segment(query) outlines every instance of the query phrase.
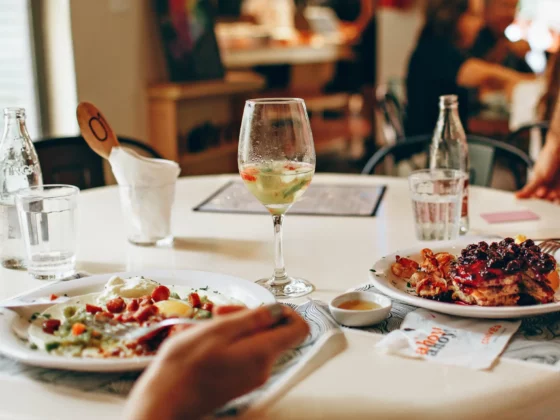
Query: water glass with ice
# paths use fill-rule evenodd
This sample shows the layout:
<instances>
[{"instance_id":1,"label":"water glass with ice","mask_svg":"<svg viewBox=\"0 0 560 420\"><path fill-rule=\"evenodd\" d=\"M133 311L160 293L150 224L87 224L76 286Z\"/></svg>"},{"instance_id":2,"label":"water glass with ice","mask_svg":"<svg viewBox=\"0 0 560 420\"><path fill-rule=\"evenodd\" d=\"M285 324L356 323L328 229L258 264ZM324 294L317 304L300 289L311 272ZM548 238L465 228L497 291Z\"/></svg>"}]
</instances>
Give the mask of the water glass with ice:
<instances>
[{"instance_id":1,"label":"water glass with ice","mask_svg":"<svg viewBox=\"0 0 560 420\"><path fill-rule=\"evenodd\" d=\"M442 169L428 169L413 172L409 176L409 183L415 220L415 226L418 239L423 241L440 240L452 240L458 238L460 227L463 188L465 175L462 171Z\"/></svg>"},{"instance_id":2,"label":"water glass with ice","mask_svg":"<svg viewBox=\"0 0 560 420\"><path fill-rule=\"evenodd\" d=\"M67 278L75 274L77 239L77 202L79 191L77 187L66 185L45 185L25 189L18 192L16 198L16 203L22 236L24 241L28 260L28 272L37 279L44 280L55 280Z\"/></svg>"}]
</instances>

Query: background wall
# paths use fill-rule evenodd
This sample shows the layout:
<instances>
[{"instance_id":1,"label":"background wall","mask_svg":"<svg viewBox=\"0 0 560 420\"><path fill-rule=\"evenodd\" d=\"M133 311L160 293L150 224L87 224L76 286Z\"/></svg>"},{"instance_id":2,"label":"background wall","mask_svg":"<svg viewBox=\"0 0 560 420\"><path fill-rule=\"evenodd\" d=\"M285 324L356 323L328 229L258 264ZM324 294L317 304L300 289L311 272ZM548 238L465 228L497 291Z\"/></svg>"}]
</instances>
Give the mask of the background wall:
<instances>
[{"instance_id":1,"label":"background wall","mask_svg":"<svg viewBox=\"0 0 560 420\"><path fill-rule=\"evenodd\" d=\"M416 6L406 11L384 8L378 10L378 56L377 60L378 84L386 83L390 80L396 78L401 79L405 79L409 57L416 43L416 39L423 22L422 9L419 1Z\"/></svg>"},{"instance_id":2,"label":"background wall","mask_svg":"<svg viewBox=\"0 0 560 420\"><path fill-rule=\"evenodd\" d=\"M152 0L70 0L70 18L72 32L78 101L91 101L103 111L119 135L134 137L144 141L148 140L146 86L150 83L167 80L166 67L161 45L160 36L151 6ZM392 78L404 78L409 55L414 47L418 30L422 23L421 2L417 2L417 6L403 12L385 8L379 10L378 59L378 82L383 83Z\"/></svg>"},{"instance_id":3,"label":"background wall","mask_svg":"<svg viewBox=\"0 0 560 420\"><path fill-rule=\"evenodd\" d=\"M100 108L118 135L127 136L146 141L148 140L146 87L151 83L166 80L166 69L160 42L160 36L152 8L152 0L70 0L70 15L73 41L78 101L90 101Z\"/></svg>"}]
</instances>

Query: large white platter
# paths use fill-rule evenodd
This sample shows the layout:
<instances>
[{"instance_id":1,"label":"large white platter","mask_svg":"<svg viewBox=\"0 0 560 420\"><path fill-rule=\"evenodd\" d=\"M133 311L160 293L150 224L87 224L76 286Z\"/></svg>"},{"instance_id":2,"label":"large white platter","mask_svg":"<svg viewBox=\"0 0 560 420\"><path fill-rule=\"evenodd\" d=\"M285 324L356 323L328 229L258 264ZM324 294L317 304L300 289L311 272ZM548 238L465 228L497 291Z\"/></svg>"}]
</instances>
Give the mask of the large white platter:
<instances>
[{"instance_id":1,"label":"large white platter","mask_svg":"<svg viewBox=\"0 0 560 420\"><path fill-rule=\"evenodd\" d=\"M397 255L410 258L419 262L421 261L420 251L425 248L429 248L436 252L448 252L458 256L461 250L469 244L478 242L472 240L466 241L443 242L419 245L411 248L400 250L383 258L376 262L370 274L370 279L374 286L389 297L414 306L446 314L474 318L485 318L502 319L519 318L538 315L560 311L560 291L556 292L554 303L525 306L484 307L440 302L418 297L414 288L408 287L407 282L393 275L390 268L395 261Z\"/></svg>"},{"instance_id":2,"label":"large white platter","mask_svg":"<svg viewBox=\"0 0 560 420\"><path fill-rule=\"evenodd\" d=\"M115 275L126 278L136 276L144 276L165 285L179 290L208 287L208 292L217 291L225 296L233 298L242 302L249 308L254 308L261 305L275 302L274 296L266 289L252 282L227 275L215 273L196 271L147 270L147 271L97 275L76 280L56 283L26 294L24 298L34 298L48 296L52 294L74 296L100 292L109 278ZM16 336L14 330L25 331L29 324L28 320L9 310L0 310L0 353L8 357L30 365L67 370L102 372L142 370L153 360L154 356L140 357L129 359L101 359L75 358L51 355L43 351L30 349L28 344Z\"/></svg>"}]
</instances>

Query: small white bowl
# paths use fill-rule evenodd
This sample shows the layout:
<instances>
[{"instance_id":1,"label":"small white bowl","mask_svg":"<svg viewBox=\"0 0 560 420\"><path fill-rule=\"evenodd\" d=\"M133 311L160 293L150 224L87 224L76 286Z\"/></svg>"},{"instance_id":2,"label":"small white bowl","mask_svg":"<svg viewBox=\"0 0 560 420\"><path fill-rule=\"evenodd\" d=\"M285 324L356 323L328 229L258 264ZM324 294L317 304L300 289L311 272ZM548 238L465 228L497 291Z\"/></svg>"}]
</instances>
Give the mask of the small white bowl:
<instances>
[{"instance_id":1,"label":"small white bowl","mask_svg":"<svg viewBox=\"0 0 560 420\"><path fill-rule=\"evenodd\" d=\"M335 297L329 304L329 308L331 313L337 322L345 326L354 327L367 326L376 324L386 319L390 312L392 307L392 301L387 297L376 293L366 292L349 292ZM369 310L354 310L342 309L337 306L349 300L361 300L376 303L381 307Z\"/></svg>"}]
</instances>

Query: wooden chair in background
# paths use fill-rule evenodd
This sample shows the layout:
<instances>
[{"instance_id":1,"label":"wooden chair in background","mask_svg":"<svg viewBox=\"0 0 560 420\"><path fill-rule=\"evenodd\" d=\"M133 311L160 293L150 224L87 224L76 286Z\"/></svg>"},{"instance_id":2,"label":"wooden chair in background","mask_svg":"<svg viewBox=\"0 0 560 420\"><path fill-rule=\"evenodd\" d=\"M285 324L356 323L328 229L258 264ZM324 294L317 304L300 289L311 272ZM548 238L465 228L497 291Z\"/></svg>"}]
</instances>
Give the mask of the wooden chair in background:
<instances>
[{"instance_id":1,"label":"wooden chair in background","mask_svg":"<svg viewBox=\"0 0 560 420\"><path fill-rule=\"evenodd\" d=\"M74 137L50 138L39 140L34 143L39 159L45 184L65 184L74 185L82 189L100 187L107 184L107 177L103 159L92 150L81 136ZM119 142L123 145L132 149L144 156L156 158L162 158L153 148L139 141L120 137Z\"/></svg>"}]
</instances>

